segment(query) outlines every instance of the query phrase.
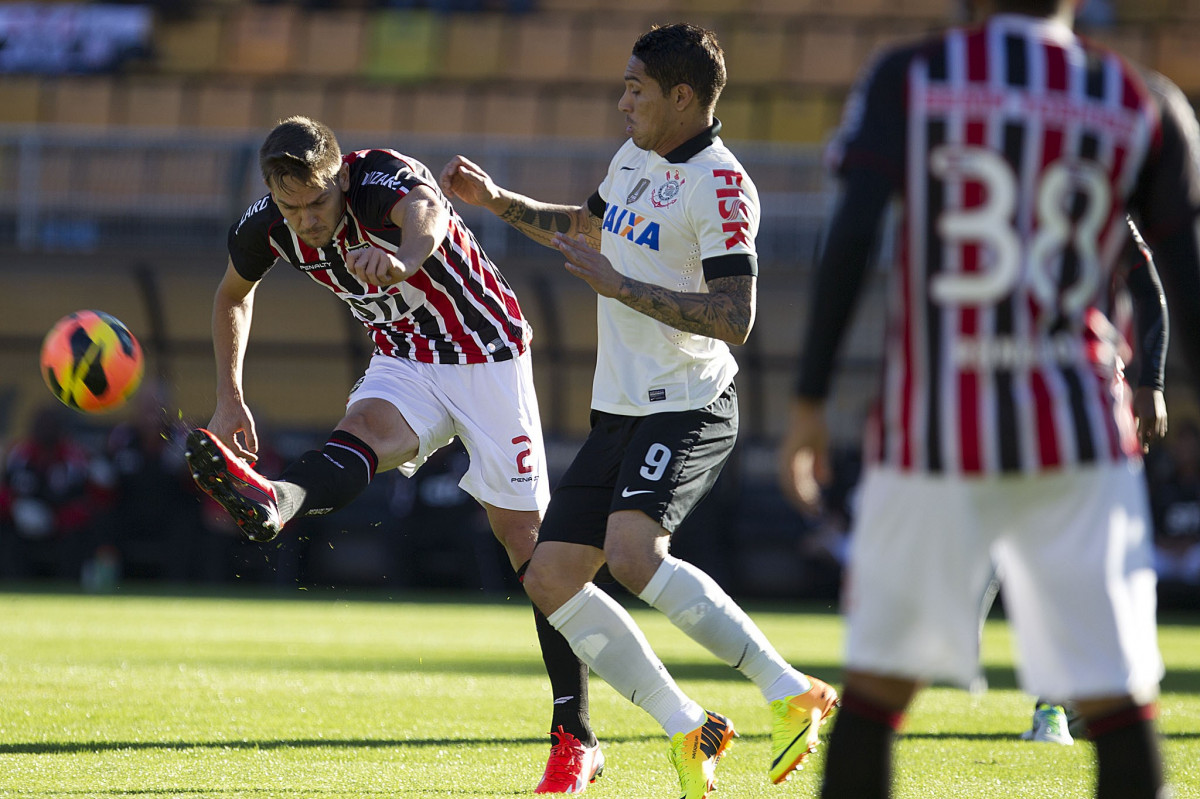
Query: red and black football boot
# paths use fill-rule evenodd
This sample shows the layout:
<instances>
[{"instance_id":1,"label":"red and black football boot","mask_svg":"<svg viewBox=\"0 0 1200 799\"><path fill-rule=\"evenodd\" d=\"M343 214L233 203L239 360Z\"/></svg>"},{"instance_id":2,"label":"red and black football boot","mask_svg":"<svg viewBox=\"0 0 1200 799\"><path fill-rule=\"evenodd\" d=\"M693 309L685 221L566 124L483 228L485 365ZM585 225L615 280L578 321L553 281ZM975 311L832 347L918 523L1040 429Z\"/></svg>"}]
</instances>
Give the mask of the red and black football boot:
<instances>
[{"instance_id":1,"label":"red and black football boot","mask_svg":"<svg viewBox=\"0 0 1200 799\"><path fill-rule=\"evenodd\" d=\"M230 450L210 432L202 428L196 428L187 435L185 455L193 478L200 488L227 511L247 538L256 542L266 542L275 538L283 526L279 515L275 490L271 483Z\"/></svg>"}]
</instances>

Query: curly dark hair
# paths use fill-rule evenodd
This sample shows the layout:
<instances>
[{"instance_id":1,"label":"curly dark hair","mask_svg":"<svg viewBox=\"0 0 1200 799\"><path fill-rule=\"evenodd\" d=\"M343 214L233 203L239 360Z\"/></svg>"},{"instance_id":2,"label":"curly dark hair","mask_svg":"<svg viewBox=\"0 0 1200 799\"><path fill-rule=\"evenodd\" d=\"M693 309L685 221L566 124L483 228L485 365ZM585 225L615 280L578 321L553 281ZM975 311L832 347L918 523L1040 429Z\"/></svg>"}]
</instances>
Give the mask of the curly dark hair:
<instances>
[{"instance_id":1,"label":"curly dark hair","mask_svg":"<svg viewBox=\"0 0 1200 799\"><path fill-rule=\"evenodd\" d=\"M727 80L723 51L714 32L691 24L682 23L653 27L635 42L632 54L645 65L646 74L660 84L664 95L673 87L683 83L690 86L706 111L712 111Z\"/></svg>"},{"instance_id":2,"label":"curly dark hair","mask_svg":"<svg viewBox=\"0 0 1200 799\"><path fill-rule=\"evenodd\" d=\"M322 188L336 177L342 164L342 152L332 129L321 123L304 116L293 116L280 122L267 137L260 148L259 157L263 179L269 187L283 186L286 180L305 187Z\"/></svg>"}]
</instances>

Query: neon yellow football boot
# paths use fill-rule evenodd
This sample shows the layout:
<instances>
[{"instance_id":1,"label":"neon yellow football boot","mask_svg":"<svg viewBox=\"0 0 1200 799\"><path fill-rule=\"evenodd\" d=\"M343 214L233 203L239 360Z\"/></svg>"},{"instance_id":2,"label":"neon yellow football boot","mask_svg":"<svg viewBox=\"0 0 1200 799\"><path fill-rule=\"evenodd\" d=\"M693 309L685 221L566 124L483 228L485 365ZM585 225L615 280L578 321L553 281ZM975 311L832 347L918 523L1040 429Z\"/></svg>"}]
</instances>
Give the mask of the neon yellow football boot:
<instances>
[{"instance_id":1,"label":"neon yellow football boot","mask_svg":"<svg viewBox=\"0 0 1200 799\"><path fill-rule=\"evenodd\" d=\"M838 695L832 687L822 681L812 677L808 677L813 687L807 692L772 701L770 707L774 718L772 736L771 762L769 768L769 777L773 783L778 784L786 780L817 747L819 729L838 704Z\"/></svg>"},{"instance_id":2,"label":"neon yellow football boot","mask_svg":"<svg viewBox=\"0 0 1200 799\"><path fill-rule=\"evenodd\" d=\"M736 736L732 722L724 716L708 711L706 723L689 733L679 733L672 737L670 756L679 774L683 795L680 799L706 799L715 786L715 767Z\"/></svg>"}]
</instances>

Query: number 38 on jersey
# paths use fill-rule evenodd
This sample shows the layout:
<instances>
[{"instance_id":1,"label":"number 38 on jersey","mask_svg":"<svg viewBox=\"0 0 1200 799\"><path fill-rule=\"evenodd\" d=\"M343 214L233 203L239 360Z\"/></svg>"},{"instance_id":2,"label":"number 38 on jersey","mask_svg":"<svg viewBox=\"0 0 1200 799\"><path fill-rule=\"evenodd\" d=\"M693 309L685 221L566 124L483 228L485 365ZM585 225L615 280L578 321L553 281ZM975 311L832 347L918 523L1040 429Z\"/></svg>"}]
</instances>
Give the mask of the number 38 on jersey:
<instances>
[{"instance_id":1,"label":"number 38 on jersey","mask_svg":"<svg viewBox=\"0 0 1200 799\"><path fill-rule=\"evenodd\" d=\"M983 201L972 207L948 207L937 217L937 231L949 245L979 245L984 267L977 272L949 272L935 275L930 284L931 299L942 305L994 305L1024 287L1043 312L1042 319L1051 320L1059 314L1078 319L1096 294L1104 273L1097 248L1103 226L1109 220L1112 204L1108 177L1099 165L1084 160L1060 159L1045 166L1032 199L1033 219L1023 222L1033 226L1030 237L1022 234L1023 223L1016 218L1020 182L1009 163L993 150L961 145L944 145L931 151L929 167L932 174L952 186L974 181L983 187ZM1060 273L1065 251L1073 251L1077 265L1070 283L1063 286Z\"/></svg>"}]
</instances>

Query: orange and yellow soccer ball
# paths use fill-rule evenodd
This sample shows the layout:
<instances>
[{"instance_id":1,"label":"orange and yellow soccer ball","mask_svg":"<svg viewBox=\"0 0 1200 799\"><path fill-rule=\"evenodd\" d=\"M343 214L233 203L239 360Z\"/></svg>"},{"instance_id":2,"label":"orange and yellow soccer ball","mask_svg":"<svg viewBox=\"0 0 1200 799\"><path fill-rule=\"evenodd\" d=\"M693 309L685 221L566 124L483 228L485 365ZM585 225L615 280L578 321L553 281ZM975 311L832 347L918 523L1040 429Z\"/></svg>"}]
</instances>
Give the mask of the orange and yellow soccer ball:
<instances>
[{"instance_id":1,"label":"orange and yellow soccer ball","mask_svg":"<svg viewBox=\"0 0 1200 799\"><path fill-rule=\"evenodd\" d=\"M42 375L52 394L67 406L86 413L98 413L113 410L124 404L140 385L144 369L144 357L139 342L124 324L109 314L93 310L83 310L68 315L57 322L44 339L40 359Z\"/></svg>"}]
</instances>

